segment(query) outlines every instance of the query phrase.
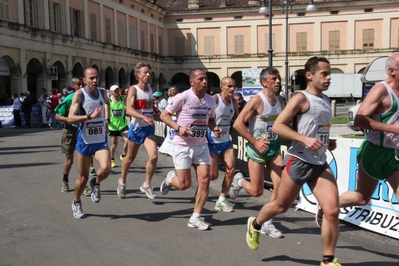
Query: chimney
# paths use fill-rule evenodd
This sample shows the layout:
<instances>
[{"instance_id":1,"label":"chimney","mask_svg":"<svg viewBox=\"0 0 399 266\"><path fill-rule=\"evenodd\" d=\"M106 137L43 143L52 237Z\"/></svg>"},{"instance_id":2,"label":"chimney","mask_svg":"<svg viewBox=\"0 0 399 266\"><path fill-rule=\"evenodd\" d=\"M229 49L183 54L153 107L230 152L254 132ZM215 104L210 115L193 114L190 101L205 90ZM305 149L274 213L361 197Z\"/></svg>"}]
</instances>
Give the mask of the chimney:
<instances>
[{"instance_id":1,"label":"chimney","mask_svg":"<svg viewBox=\"0 0 399 266\"><path fill-rule=\"evenodd\" d=\"M188 0L188 8L191 9L199 9L199 0Z\"/></svg>"}]
</instances>

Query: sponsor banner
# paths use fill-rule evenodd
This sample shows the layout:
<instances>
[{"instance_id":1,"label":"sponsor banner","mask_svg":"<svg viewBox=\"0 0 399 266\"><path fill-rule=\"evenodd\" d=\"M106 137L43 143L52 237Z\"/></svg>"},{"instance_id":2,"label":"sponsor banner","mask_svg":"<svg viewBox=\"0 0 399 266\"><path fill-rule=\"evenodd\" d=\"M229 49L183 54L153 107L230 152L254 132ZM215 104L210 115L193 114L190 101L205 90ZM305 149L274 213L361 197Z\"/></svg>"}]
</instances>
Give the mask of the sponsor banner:
<instances>
[{"instance_id":1,"label":"sponsor banner","mask_svg":"<svg viewBox=\"0 0 399 266\"><path fill-rule=\"evenodd\" d=\"M0 106L0 120L2 123L2 127L7 127L14 126L13 108L12 104L8 106ZM33 127L37 127L41 125L42 123L42 110L40 105L35 103L32 107L31 118L31 126ZM25 122L24 115L21 111L20 113L21 121L22 126L25 126Z\"/></svg>"},{"instance_id":2,"label":"sponsor banner","mask_svg":"<svg viewBox=\"0 0 399 266\"><path fill-rule=\"evenodd\" d=\"M387 182L383 181L379 181L369 204L365 206L341 208L339 217L340 219L358 226L384 235L399 239L399 204L394 192ZM357 151L363 140L355 139L337 138L337 149L332 152L327 151L327 160L337 181L339 194L349 190L355 190L356 186L356 179L358 168L356 157ZM316 213L316 200L309 187L305 184L300 192L299 199L298 208L312 213Z\"/></svg>"}]
</instances>

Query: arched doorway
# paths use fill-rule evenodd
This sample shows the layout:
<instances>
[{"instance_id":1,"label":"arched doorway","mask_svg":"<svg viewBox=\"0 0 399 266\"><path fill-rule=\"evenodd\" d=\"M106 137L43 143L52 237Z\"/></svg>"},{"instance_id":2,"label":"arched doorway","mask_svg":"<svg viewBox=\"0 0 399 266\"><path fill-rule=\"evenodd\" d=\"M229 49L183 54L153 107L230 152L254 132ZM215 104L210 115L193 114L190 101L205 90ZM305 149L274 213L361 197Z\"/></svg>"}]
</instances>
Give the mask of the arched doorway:
<instances>
[{"instance_id":1,"label":"arched doorway","mask_svg":"<svg viewBox=\"0 0 399 266\"><path fill-rule=\"evenodd\" d=\"M56 61L51 67L51 75L52 85L51 89L56 89L59 91L57 92L62 92L62 89L66 87L66 73L64 65L59 61Z\"/></svg>"},{"instance_id":2,"label":"arched doorway","mask_svg":"<svg viewBox=\"0 0 399 266\"><path fill-rule=\"evenodd\" d=\"M296 74L294 79L294 74L289 78L291 79L290 82L291 86L294 91L297 90L302 90L306 89L307 83L305 76L305 73L304 69L299 69L295 71Z\"/></svg>"},{"instance_id":3,"label":"arched doorway","mask_svg":"<svg viewBox=\"0 0 399 266\"><path fill-rule=\"evenodd\" d=\"M171 80L171 84L169 85L174 85L178 88L179 92L185 91L186 90L190 88L190 84L188 75L184 73L180 72L174 75Z\"/></svg>"},{"instance_id":4,"label":"arched doorway","mask_svg":"<svg viewBox=\"0 0 399 266\"><path fill-rule=\"evenodd\" d=\"M345 72L341 70L342 69L336 68L331 68L331 73L339 73L343 74Z\"/></svg>"},{"instance_id":5,"label":"arched doorway","mask_svg":"<svg viewBox=\"0 0 399 266\"><path fill-rule=\"evenodd\" d=\"M41 94L41 88L45 87L45 81L43 68L39 60L35 58L32 58L29 62L27 66L26 74L27 82L27 89L30 93L35 95L36 96ZM52 88L46 88L47 90Z\"/></svg>"},{"instance_id":6,"label":"arched doorway","mask_svg":"<svg viewBox=\"0 0 399 266\"><path fill-rule=\"evenodd\" d=\"M213 72L208 72L206 73L208 81L207 84L207 93L210 93L211 91L215 93L219 93L220 91L220 80L218 76L218 75Z\"/></svg>"},{"instance_id":7,"label":"arched doorway","mask_svg":"<svg viewBox=\"0 0 399 266\"><path fill-rule=\"evenodd\" d=\"M108 89L113 85L115 81L114 80L114 76L113 71L111 67L107 67L105 73L105 88Z\"/></svg>"},{"instance_id":8,"label":"arched doorway","mask_svg":"<svg viewBox=\"0 0 399 266\"><path fill-rule=\"evenodd\" d=\"M151 72L151 77L150 81L151 87L152 87L154 91L158 91L157 87L158 81L154 72Z\"/></svg>"},{"instance_id":9,"label":"arched doorway","mask_svg":"<svg viewBox=\"0 0 399 266\"><path fill-rule=\"evenodd\" d=\"M233 78L235 80L236 84L236 88L242 88L242 71L238 71L234 72L231 76L231 78Z\"/></svg>"},{"instance_id":10,"label":"arched doorway","mask_svg":"<svg viewBox=\"0 0 399 266\"><path fill-rule=\"evenodd\" d=\"M164 88L164 87L166 83L165 77L164 77L163 73L160 73L159 76L158 81L159 83L159 87L161 91L166 90L168 90Z\"/></svg>"},{"instance_id":11,"label":"arched doorway","mask_svg":"<svg viewBox=\"0 0 399 266\"><path fill-rule=\"evenodd\" d=\"M0 58L0 95L3 96L6 94L10 97L12 96L12 93L16 93L21 92L17 89L21 86L18 86L18 74L17 69L15 63L10 56L4 56Z\"/></svg>"},{"instance_id":12,"label":"arched doorway","mask_svg":"<svg viewBox=\"0 0 399 266\"><path fill-rule=\"evenodd\" d=\"M77 76L81 77L85 76L83 74L83 66L79 63L78 62L76 63L75 64L72 71L72 75L73 77L77 77Z\"/></svg>"},{"instance_id":13,"label":"arched doorway","mask_svg":"<svg viewBox=\"0 0 399 266\"><path fill-rule=\"evenodd\" d=\"M122 68L119 70L118 77L119 84L118 84L121 89L125 89L126 83L126 74L124 69Z\"/></svg>"}]
</instances>

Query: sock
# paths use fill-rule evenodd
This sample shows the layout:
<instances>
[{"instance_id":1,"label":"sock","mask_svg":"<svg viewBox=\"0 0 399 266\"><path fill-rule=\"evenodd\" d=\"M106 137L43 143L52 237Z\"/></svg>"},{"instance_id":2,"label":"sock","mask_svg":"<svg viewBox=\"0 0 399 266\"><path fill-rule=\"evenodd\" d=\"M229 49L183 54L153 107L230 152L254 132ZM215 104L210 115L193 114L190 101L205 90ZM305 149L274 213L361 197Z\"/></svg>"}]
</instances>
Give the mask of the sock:
<instances>
[{"instance_id":1,"label":"sock","mask_svg":"<svg viewBox=\"0 0 399 266\"><path fill-rule=\"evenodd\" d=\"M68 175L67 174L63 174L63 182L67 182L68 183L69 182Z\"/></svg>"},{"instance_id":2,"label":"sock","mask_svg":"<svg viewBox=\"0 0 399 266\"><path fill-rule=\"evenodd\" d=\"M147 184L144 182L142 186L146 188L149 187L149 184Z\"/></svg>"},{"instance_id":3,"label":"sock","mask_svg":"<svg viewBox=\"0 0 399 266\"><path fill-rule=\"evenodd\" d=\"M219 196L218 201L222 202L226 200L226 198L221 196Z\"/></svg>"},{"instance_id":4,"label":"sock","mask_svg":"<svg viewBox=\"0 0 399 266\"><path fill-rule=\"evenodd\" d=\"M258 225L256 221L256 218L255 218L252 223L252 225L254 229L259 231L261 229L261 225Z\"/></svg>"},{"instance_id":5,"label":"sock","mask_svg":"<svg viewBox=\"0 0 399 266\"><path fill-rule=\"evenodd\" d=\"M242 188L242 181L245 179L241 178L237 181L237 185L241 188Z\"/></svg>"},{"instance_id":6,"label":"sock","mask_svg":"<svg viewBox=\"0 0 399 266\"><path fill-rule=\"evenodd\" d=\"M334 257L334 255L323 255L323 262L324 264L328 264L333 261Z\"/></svg>"},{"instance_id":7,"label":"sock","mask_svg":"<svg viewBox=\"0 0 399 266\"><path fill-rule=\"evenodd\" d=\"M122 153L122 155L120 156L124 157L127 155Z\"/></svg>"},{"instance_id":8,"label":"sock","mask_svg":"<svg viewBox=\"0 0 399 266\"><path fill-rule=\"evenodd\" d=\"M75 201L74 199L74 203L78 204L82 202L80 201Z\"/></svg>"},{"instance_id":9,"label":"sock","mask_svg":"<svg viewBox=\"0 0 399 266\"><path fill-rule=\"evenodd\" d=\"M169 185L171 185L172 181L172 178L174 177L168 177L170 178L166 178L166 183Z\"/></svg>"},{"instance_id":10,"label":"sock","mask_svg":"<svg viewBox=\"0 0 399 266\"><path fill-rule=\"evenodd\" d=\"M200 217L200 213L193 213L191 217L192 218L199 218Z\"/></svg>"},{"instance_id":11,"label":"sock","mask_svg":"<svg viewBox=\"0 0 399 266\"><path fill-rule=\"evenodd\" d=\"M268 225L272 224L272 219L269 220L263 223L264 226L268 226Z\"/></svg>"},{"instance_id":12,"label":"sock","mask_svg":"<svg viewBox=\"0 0 399 266\"><path fill-rule=\"evenodd\" d=\"M114 156L112 159L111 157L111 160L115 160Z\"/></svg>"}]
</instances>

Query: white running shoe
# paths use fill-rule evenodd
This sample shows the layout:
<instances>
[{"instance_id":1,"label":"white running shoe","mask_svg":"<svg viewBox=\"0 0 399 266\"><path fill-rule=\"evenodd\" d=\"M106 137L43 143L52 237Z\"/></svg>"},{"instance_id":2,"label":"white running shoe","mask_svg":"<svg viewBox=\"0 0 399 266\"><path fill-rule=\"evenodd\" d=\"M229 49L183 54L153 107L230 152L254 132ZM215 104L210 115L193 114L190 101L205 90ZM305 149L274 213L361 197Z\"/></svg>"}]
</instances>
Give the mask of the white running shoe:
<instances>
[{"instance_id":1,"label":"white running shoe","mask_svg":"<svg viewBox=\"0 0 399 266\"><path fill-rule=\"evenodd\" d=\"M147 186L143 184L140 188L140 191L144 193L146 193L147 197L151 199L155 199L156 198L156 194L153 193L153 187L150 185Z\"/></svg>"},{"instance_id":2,"label":"white running shoe","mask_svg":"<svg viewBox=\"0 0 399 266\"><path fill-rule=\"evenodd\" d=\"M265 227L264 223L261 228L261 233L265 235L268 235L274 238L282 238L283 236L282 232L275 228L276 227L272 224L266 225Z\"/></svg>"},{"instance_id":3,"label":"white running shoe","mask_svg":"<svg viewBox=\"0 0 399 266\"><path fill-rule=\"evenodd\" d=\"M210 224L206 223L204 220L204 218L200 217L194 218L192 216L189 220L188 225L188 227L192 228L196 228L200 230L206 230L210 228Z\"/></svg>"},{"instance_id":4,"label":"white running shoe","mask_svg":"<svg viewBox=\"0 0 399 266\"><path fill-rule=\"evenodd\" d=\"M220 210L226 212L233 212L234 210L233 206L229 204L227 200L226 199L223 201L219 201L218 199L215 205L215 209L217 210Z\"/></svg>"},{"instance_id":5,"label":"white running shoe","mask_svg":"<svg viewBox=\"0 0 399 266\"><path fill-rule=\"evenodd\" d=\"M95 183L96 182L96 178L92 178L90 181L91 191L92 189L91 198L94 203L99 203L101 199L100 186Z\"/></svg>"},{"instance_id":6,"label":"white running shoe","mask_svg":"<svg viewBox=\"0 0 399 266\"><path fill-rule=\"evenodd\" d=\"M166 195L169 191L170 187L167 181L168 180L172 180L170 179L176 176L176 172L174 170L170 170L172 171L169 171L165 179L161 184L160 188L160 192L164 195Z\"/></svg>"},{"instance_id":7,"label":"white running shoe","mask_svg":"<svg viewBox=\"0 0 399 266\"><path fill-rule=\"evenodd\" d=\"M72 202L72 204L73 216L78 219L82 219L85 218L85 214L83 213L82 204L80 203L75 203L74 199Z\"/></svg>"},{"instance_id":8,"label":"white running shoe","mask_svg":"<svg viewBox=\"0 0 399 266\"><path fill-rule=\"evenodd\" d=\"M238 180L245 177L243 175L241 172L237 172L234 176L234 178L231 187L229 191L230 198L233 199L237 198L238 195L241 189L238 184Z\"/></svg>"},{"instance_id":9,"label":"white running shoe","mask_svg":"<svg viewBox=\"0 0 399 266\"><path fill-rule=\"evenodd\" d=\"M118 181L117 194L119 198L125 198L126 184L122 184L120 179L118 179Z\"/></svg>"}]
</instances>

